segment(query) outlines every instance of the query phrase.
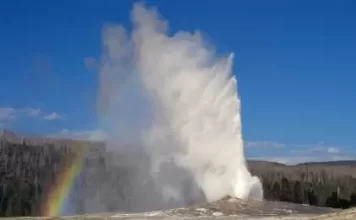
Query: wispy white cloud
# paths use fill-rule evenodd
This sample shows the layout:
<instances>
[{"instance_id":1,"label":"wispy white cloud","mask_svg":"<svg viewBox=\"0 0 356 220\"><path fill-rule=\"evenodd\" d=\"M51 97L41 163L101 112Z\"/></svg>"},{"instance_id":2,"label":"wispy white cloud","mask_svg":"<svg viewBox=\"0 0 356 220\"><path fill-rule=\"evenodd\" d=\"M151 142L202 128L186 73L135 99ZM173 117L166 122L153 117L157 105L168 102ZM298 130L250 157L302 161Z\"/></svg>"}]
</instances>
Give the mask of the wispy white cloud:
<instances>
[{"instance_id":1,"label":"wispy white cloud","mask_svg":"<svg viewBox=\"0 0 356 220\"><path fill-rule=\"evenodd\" d=\"M330 161L349 160L355 160L356 158L355 156L339 155L334 155L322 156L322 157L317 155L311 156L300 156L286 155L288 156L270 157L250 157L247 159L258 160L262 160L267 161L276 162L289 165L292 165L300 163L311 162L317 162Z\"/></svg>"},{"instance_id":2,"label":"wispy white cloud","mask_svg":"<svg viewBox=\"0 0 356 220\"><path fill-rule=\"evenodd\" d=\"M12 120L16 118L16 110L14 108L2 107L4 108L0 108L0 122L4 123L5 122Z\"/></svg>"},{"instance_id":3,"label":"wispy white cloud","mask_svg":"<svg viewBox=\"0 0 356 220\"><path fill-rule=\"evenodd\" d=\"M43 119L46 120L57 120L62 119L65 117L55 112L52 113L44 116L43 115Z\"/></svg>"},{"instance_id":4,"label":"wispy white cloud","mask_svg":"<svg viewBox=\"0 0 356 220\"><path fill-rule=\"evenodd\" d=\"M315 144L299 145L297 145L293 146L294 150L293 148L292 152L297 153L309 154L310 153L329 153L336 154L341 153L341 148L343 147L338 146L334 146L328 145L323 142L319 142Z\"/></svg>"},{"instance_id":5,"label":"wispy white cloud","mask_svg":"<svg viewBox=\"0 0 356 220\"><path fill-rule=\"evenodd\" d=\"M285 144L277 142L269 141L247 141L245 145L246 147L250 148L254 147L252 148L281 148L285 147Z\"/></svg>"},{"instance_id":6,"label":"wispy white cloud","mask_svg":"<svg viewBox=\"0 0 356 220\"><path fill-rule=\"evenodd\" d=\"M341 160L356 160L356 154L345 151L343 147L338 146L334 146L328 145L323 142L320 142L316 144L298 145L287 145L289 146L284 149L288 149L284 155L278 156L273 156L249 157L249 159L263 160L277 162L287 164L294 164L308 162L334 161ZM281 144L281 146L287 146L286 144ZM280 153L277 154L280 155Z\"/></svg>"},{"instance_id":7,"label":"wispy white cloud","mask_svg":"<svg viewBox=\"0 0 356 220\"><path fill-rule=\"evenodd\" d=\"M0 107L0 128L2 128L6 126L8 124L14 121L15 121L18 116L18 110L14 108L8 107Z\"/></svg>"},{"instance_id":8,"label":"wispy white cloud","mask_svg":"<svg viewBox=\"0 0 356 220\"><path fill-rule=\"evenodd\" d=\"M0 127L3 127L21 117L27 117L43 119L47 120L51 120L60 119L64 117L57 113L55 113L45 114L41 109L37 108L28 107L20 108L4 107L0 107Z\"/></svg>"},{"instance_id":9,"label":"wispy white cloud","mask_svg":"<svg viewBox=\"0 0 356 220\"><path fill-rule=\"evenodd\" d=\"M98 129L96 130L92 130L76 131L67 129L63 129L63 130L57 133L49 135L49 137L58 138L70 139L79 140L99 141L103 141L107 138L107 134L102 130Z\"/></svg>"},{"instance_id":10,"label":"wispy white cloud","mask_svg":"<svg viewBox=\"0 0 356 220\"><path fill-rule=\"evenodd\" d=\"M31 117L39 117L41 114L42 113L40 109L36 108L26 107L25 108L17 110L17 111L21 113L21 112L25 114L24 115Z\"/></svg>"}]
</instances>

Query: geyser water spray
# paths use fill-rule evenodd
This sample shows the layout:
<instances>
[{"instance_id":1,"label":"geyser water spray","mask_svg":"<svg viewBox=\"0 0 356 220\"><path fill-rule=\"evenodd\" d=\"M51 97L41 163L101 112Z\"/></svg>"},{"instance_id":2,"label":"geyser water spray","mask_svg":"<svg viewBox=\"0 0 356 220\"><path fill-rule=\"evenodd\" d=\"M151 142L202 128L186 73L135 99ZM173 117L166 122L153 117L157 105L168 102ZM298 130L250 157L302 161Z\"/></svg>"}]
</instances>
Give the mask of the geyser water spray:
<instances>
[{"instance_id":1,"label":"geyser water spray","mask_svg":"<svg viewBox=\"0 0 356 220\"><path fill-rule=\"evenodd\" d=\"M228 195L244 199L249 198L262 200L263 193L260 181L249 173L244 155L244 147L241 128L240 99L238 95L236 78L232 74L233 54L225 57L216 57L214 51L205 44L200 33L178 32L172 36L168 35L168 23L160 18L154 9L146 9L143 4L135 4L132 13L133 28L130 34L121 26L107 26L103 33L104 52L101 58L99 99L98 100L99 109L108 132L107 148L120 155L121 159L112 159L115 167L123 166L129 168L129 186L120 200L118 195L112 200L125 205L129 210L138 211L176 207L203 201L213 201Z\"/></svg>"}]
</instances>

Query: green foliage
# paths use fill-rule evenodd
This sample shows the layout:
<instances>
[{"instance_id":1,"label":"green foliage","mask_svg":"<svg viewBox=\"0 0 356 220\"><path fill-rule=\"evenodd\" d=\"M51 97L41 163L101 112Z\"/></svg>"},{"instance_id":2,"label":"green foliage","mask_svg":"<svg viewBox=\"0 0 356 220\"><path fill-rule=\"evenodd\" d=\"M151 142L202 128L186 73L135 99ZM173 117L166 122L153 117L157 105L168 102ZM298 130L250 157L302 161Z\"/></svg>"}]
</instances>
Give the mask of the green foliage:
<instances>
[{"instance_id":1,"label":"green foliage","mask_svg":"<svg viewBox=\"0 0 356 220\"><path fill-rule=\"evenodd\" d=\"M0 140L0 216L40 216L40 207L48 193L48 188L52 186L58 175L75 153L77 143L73 141L62 143L63 142L50 143L42 142L38 143L12 142ZM293 166L288 166L276 163L249 161L250 171L261 178L266 199L339 208L347 208L356 204L356 164L347 164L346 162L330 164L304 164ZM128 180L129 170L122 168L116 168L114 174L110 169L106 169L112 161L116 161L119 156L109 152L110 157L102 155L104 147L95 145L89 146L89 153L85 161L85 167L95 167L97 173L86 176L85 182L78 183L76 190L86 190L84 194L96 193L95 192L90 186L97 178L106 181L114 181L105 178L115 178L115 182ZM81 198L75 198L78 205L77 209L81 211ZM116 192L123 193L128 189L117 187ZM121 186L130 186L125 182L121 182Z\"/></svg>"},{"instance_id":2,"label":"green foliage","mask_svg":"<svg viewBox=\"0 0 356 220\"><path fill-rule=\"evenodd\" d=\"M68 161L72 158L75 151L75 142L62 144L62 143L51 144L47 143L33 143L29 144L16 142L11 142L4 140L0 140L0 216L4 217L15 216L36 216L40 215L40 207L46 198L49 187L52 186L60 171L68 165ZM96 159L100 159L99 155Z\"/></svg>"},{"instance_id":3,"label":"green foliage","mask_svg":"<svg viewBox=\"0 0 356 220\"><path fill-rule=\"evenodd\" d=\"M349 164L344 161L340 163L335 162L330 164L326 163L319 164L319 163L302 164L293 166L259 161L250 161L249 165L251 172L260 177L262 181L264 190L264 195L267 200L283 201L338 208L348 208L352 206L356 206L356 168L353 161Z\"/></svg>"}]
</instances>

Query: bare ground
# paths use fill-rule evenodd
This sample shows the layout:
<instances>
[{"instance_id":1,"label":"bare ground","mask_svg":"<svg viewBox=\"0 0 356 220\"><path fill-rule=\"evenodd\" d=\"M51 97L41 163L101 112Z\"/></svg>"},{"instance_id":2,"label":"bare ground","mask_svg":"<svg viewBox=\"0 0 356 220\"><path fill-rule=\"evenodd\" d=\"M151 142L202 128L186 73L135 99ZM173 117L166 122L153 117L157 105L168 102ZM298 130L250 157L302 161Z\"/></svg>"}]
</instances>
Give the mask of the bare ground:
<instances>
[{"instance_id":1,"label":"bare ground","mask_svg":"<svg viewBox=\"0 0 356 220\"><path fill-rule=\"evenodd\" d=\"M230 198L226 198L216 202L182 208L160 211L154 211L142 213L100 213L74 216L52 217L34 217L8 218L9 219L48 220L50 219L57 220L70 220L89 219L93 220L106 219L129 220L153 219L185 219L183 220L198 219L204 220L213 219L229 220L232 219L263 219L267 220L280 219L302 219L319 220L323 219L328 220L339 220L343 219L347 220L356 219L356 209L352 209L341 211L337 209L318 207L289 203L265 201L261 202L257 201L246 201Z\"/></svg>"}]
</instances>

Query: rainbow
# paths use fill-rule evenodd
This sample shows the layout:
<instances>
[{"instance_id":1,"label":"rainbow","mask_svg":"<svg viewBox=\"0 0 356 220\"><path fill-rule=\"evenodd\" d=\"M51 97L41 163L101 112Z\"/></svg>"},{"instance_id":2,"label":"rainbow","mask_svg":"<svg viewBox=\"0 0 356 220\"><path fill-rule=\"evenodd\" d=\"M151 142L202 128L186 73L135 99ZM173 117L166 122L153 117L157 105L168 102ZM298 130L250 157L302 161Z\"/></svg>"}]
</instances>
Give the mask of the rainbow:
<instances>
[{"instance_id":1,"label":"rainbow","mask_svg":"<svg viewBox=\"0 0 356 220\"><path fill-rule=\"evenodd\" d=\"M74 184L76 180L81 172L87 149L89 149L82 144L78 145L80 146L75 146L77 150L75 152L74 156L64 168L57 177L54 185L49 188L48 195L45 201L41 207L41 216L48 216L52 217L59 216L63 214L66 203L69 198Z\"/></svg>"}]
</instances>

